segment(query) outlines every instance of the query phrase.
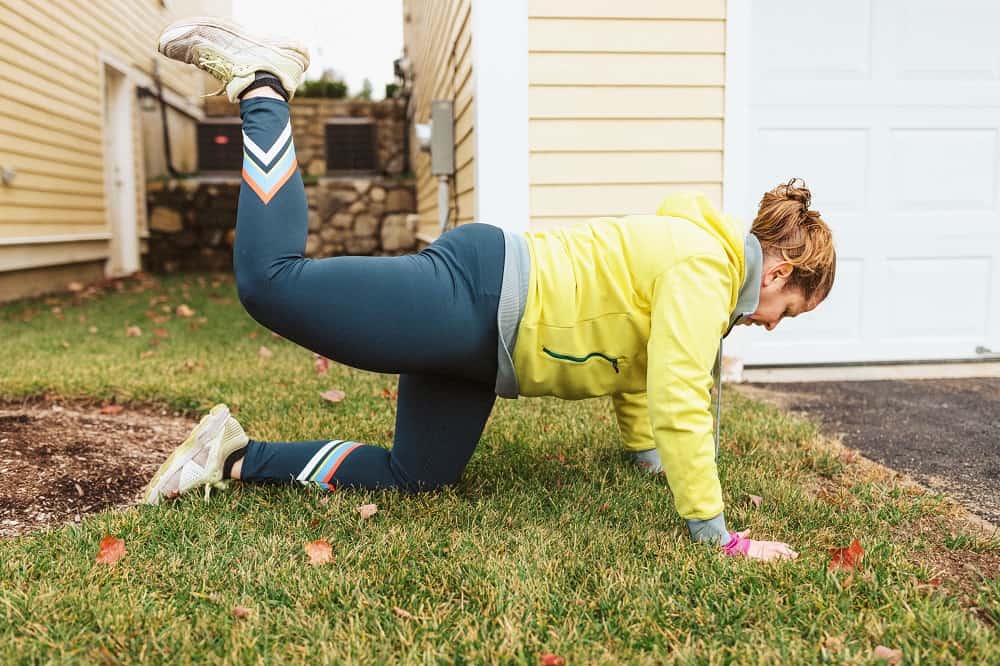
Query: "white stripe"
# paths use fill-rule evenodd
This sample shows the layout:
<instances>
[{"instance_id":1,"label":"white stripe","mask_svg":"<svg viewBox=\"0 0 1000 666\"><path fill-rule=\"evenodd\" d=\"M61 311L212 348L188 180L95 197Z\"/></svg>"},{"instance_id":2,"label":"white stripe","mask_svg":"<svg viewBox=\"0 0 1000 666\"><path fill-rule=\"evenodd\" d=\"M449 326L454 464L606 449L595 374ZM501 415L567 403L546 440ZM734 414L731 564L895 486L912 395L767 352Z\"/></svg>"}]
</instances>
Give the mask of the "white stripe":
<instances>
[{"instance_id":1,"label":"white stripe","mask_svg":"<svg viewBox=\"0 0 1000 666\"><path fill-rule=\"evenodd\" d=\"M325 456L328 451L333 447L343 442L343 440L332 440L323 446L310 460L296 478L298 481L307 481L314 468Z\"/></svg>"},{"instance_id":2,"label":"white stripe","mask_svg":"<svg viewBox=\"0 0 1000 666\"><path fill-rule=\"evenodd\" d=\"M279 153L291 135L290 119L284 129L278 137L275 142L267 152L263 151L244 131L242 132L245 146L252 154L260 160L265 167L269 165Z\"/></svg>"}]
</instances>

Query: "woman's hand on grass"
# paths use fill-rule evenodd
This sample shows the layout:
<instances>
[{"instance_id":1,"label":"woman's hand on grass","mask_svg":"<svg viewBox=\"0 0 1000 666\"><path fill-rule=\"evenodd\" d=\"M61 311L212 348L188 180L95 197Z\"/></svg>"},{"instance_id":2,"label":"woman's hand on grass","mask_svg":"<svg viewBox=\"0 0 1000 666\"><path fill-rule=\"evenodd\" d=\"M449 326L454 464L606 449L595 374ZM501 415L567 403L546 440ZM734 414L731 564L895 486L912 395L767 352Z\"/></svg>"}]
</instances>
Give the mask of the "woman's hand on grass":
<instances>
[{"instance_id":1,"label":"woman's hand on grass","mask_svg":"<svg viewBox=\"0 0 1000 666\"><path fill-rule=\"evenodd\" d=\"M792 549L789 545L782 542L752 540L747 537L748 531L730 533L732 538L723 548L725 554L731 556L744 555L749 558L767 561L778 559L794 559L798 557L798 553Z\"/></svg>"}]
</instances>

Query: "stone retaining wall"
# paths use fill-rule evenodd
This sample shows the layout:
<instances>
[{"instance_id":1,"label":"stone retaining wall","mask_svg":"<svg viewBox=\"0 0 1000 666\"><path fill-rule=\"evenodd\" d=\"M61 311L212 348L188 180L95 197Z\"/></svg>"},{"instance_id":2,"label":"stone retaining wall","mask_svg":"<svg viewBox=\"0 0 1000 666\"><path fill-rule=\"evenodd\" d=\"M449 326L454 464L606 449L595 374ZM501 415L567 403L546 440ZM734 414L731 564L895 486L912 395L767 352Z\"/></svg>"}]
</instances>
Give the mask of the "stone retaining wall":
<instances>
[{"instance_id":1,"label":"stone retaining wall","mask_svg":"<svg viewBox=\"0 0 1000 666\"><path fill-rule=\"evenodd\" d=\"M309 208L309 231L305 254L310 257L342 255L398 255L416 251L415 185L412 179L379 176L362 179L322 178L305 186ZM162 180L147 183L150 236L145 260L147 269L156 272L171 272L181 270L230 270L232 265L232 248L235 238L236 209L241 181L236 176Z\"/></svg>"}]
</instances>

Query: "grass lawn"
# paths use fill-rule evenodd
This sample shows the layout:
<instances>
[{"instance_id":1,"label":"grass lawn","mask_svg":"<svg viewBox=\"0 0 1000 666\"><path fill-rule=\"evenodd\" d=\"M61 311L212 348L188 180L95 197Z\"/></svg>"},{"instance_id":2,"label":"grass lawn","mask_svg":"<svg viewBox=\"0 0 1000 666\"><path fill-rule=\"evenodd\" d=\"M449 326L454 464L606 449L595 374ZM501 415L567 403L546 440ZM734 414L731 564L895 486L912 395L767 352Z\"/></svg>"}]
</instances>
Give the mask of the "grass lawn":
<instances>
[{"instance_id":1,"label":"grass lawn","mask_svg":"<svg viewBox=\"0 0 1000 666\"><path fill-rule=\"evenodd\" d=\"M560 655L568 663L873 663L876 645L902 650L904 663L999 663L1000 541L964 533L950 500L912 487L821 439L813 425L729 393L725 412L720 467L729 525L788 542L802 554L796 562L771 564L724 558L713 548L690 543L665 481L649 477L625 462L609 401L501 400L459 485L427 496L244 484L214 495L209 505L195 492L165 506L109 511L85 518L81 524L0 542L0 663L87 662L383 663L387 662L538 663L545 652ZM326 376L315 373L312 354L261 329L241 308L231 282L204 275L124 282L122 289L0 306L0 398L44 396L173 408L197 417L217 401L230 403L253 439L347 438L389 446L395 405L382 391L395 388L395 378L333 365ZM856 537L867 554L856 572L830 572L830 547L845 547ZM113 566L95 563L99 542L106 533L124 540L128 553ZM321 538L333 544L334 563L309 567L303 545ZM318 395L330 387L345 391L345 401L327 404ZM364 521L355 508L377 502L378 514ZM191 318L173 314L182 302L195 311ZM129 325L141 327L141 336L126 336ZM237 605L250 610L242 619L232 613ZM274 354L267 359L257 352L263 344Z\"/></svg>"}]
</instances>

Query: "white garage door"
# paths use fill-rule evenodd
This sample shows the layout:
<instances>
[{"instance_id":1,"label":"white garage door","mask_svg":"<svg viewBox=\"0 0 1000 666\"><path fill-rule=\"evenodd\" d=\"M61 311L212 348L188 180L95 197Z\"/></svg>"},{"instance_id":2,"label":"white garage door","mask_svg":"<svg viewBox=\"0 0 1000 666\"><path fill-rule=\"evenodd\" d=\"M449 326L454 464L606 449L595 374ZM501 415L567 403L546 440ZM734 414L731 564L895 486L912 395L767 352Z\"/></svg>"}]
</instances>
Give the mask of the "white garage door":
<instances>
[{"instance_id":1,"label":"white garage door","mask_svg":"<svg viewBox=\"0 0 1000 666\"><path fill-rule=\"evenodd\" d=\"M739 345L748 364L769 364L971 358L1000 349L1000 3L996 0L841 0L834 2L804 2L800 0L752 0L749 15L749 83L748 200L731 212L755 211L761 193L791 176L804 177L814 194L814 206L833 227L839 256L837 282L829 299L815 312L784 323L774 332L740 330Z\"/></svg>"}]
</instances>

